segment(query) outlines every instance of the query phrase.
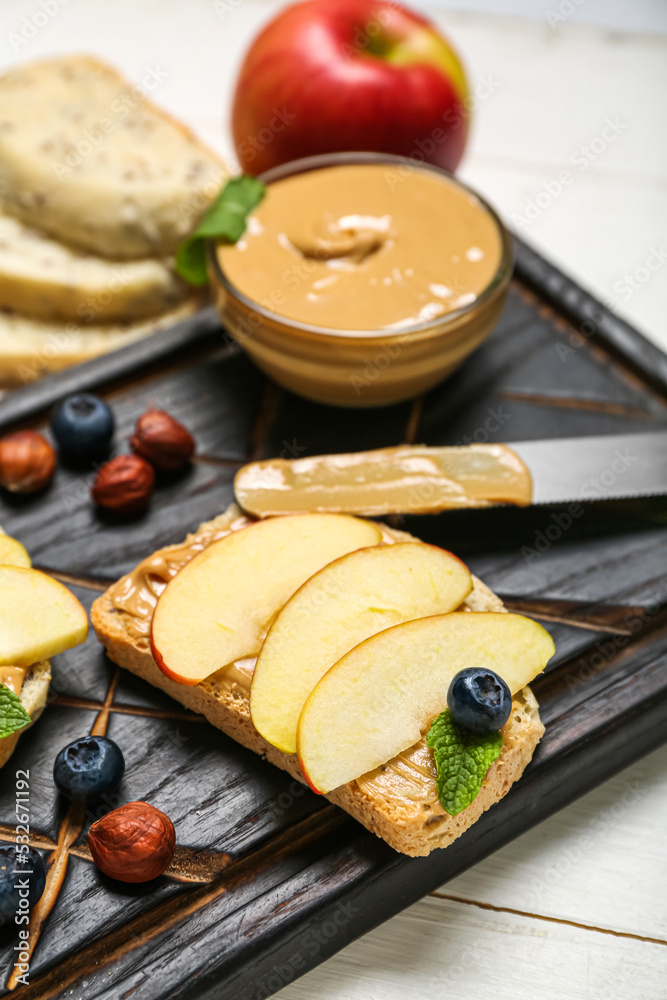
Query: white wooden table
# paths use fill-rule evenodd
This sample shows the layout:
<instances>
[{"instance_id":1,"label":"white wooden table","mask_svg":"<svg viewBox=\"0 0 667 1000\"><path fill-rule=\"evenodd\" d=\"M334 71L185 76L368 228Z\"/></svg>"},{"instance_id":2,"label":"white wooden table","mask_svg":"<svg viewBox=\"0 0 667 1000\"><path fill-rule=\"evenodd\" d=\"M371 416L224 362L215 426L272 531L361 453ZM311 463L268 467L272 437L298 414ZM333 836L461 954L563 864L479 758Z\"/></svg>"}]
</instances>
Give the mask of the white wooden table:
<instances>
[{"instance_id":1,"label":"white wooden table","mask_svg":"<svg viewBox=\"0 0 667 1000\"><path fill-rule=\"evenodd\" d=\"M511 17L482 12L503 6L488 0L471 0L463 12L418 2L446 27L465 57L473 84L491 80L490 95L480 102L462 176L485 193L527 239L667 350L667 261L643 281L648 255L667 249L667 131L664 126L667 97L667 35L629 34L622 29L639 25L643 31L666 32L663 0L570 0L506 0ZM445 995L455 1000L665 1000L667 996L667 746L632 767L281 991L280 1000L425 1000ZM271 0L148 0L50 0L50 14L33 30L39 0L4 0L0 6L0 67L49 54L86 50L109 58L139 83L152 67L162 79L151 95L193 125L213 145L232 157L226 126L231 89L241 55L258 26L281 5ZM567 168L573 181L528 223L529 206ZM618 123L618 135L601 149L598 141L608 119ZM561 9L576 11L552 27L547 16Z\"/></svg>"}]
</instances>

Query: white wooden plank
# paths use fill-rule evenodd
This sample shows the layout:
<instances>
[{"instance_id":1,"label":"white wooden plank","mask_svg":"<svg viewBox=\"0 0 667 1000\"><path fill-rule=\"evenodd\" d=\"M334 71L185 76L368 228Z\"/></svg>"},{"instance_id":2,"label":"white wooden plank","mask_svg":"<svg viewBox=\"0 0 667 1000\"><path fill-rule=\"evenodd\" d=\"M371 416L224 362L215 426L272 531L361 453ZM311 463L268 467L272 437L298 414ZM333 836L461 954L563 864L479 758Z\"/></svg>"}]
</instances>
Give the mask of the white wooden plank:
<instances>
[{"instance_id":1,"label":"white wooden plank","mask_svg":"<svg viewBox=\"0 0 667 1000\"><path fill-rule=\"evenodd\" d=\"M660 183L667 160L667 136L657 126L656 94L663 92L667 83L667 35L613 35L604 29L572 24L560 32L550 31L546 23L489 16L481 17L431 9L430 13L459 48L467 68L473 93L480 87L472 118L473 138L469 157L492 155L509 165L580 168L569 161L601 136L607 119L619 119L619 135L608 132L601 151L597 145L585 155L589 163L603 169L650 177Z\"/></svg>"},{"instance_id":2,"label":"white wooden plank","mask_svg":"<svg viewBox=\"0 0 667 1000\"><path fill-rule=\"evenodd\" d=\"M432 10L435 17L465 55L473 90L480 96L473 115L471 143L460 175L488 196L500 210L508 224L621 315L633 322L663 348L667 348L665 324L667 253L663 235L667 230L667 190L663 182L667 166L667 133L656 128L656 94L667 91L667 36L615 36L601 29L571 25L556 34L543 23L502 18L466 16L456 11Z\"/></svg>"},{"instance_id":3,"label":"white wooden plank","mask_svg":"<svg viewBox=\"0 0 667 1000\"><path fill-rule=\"evenodd\" d=\"M667 885L667 859L665 855L665 831L667 827L667 745L633 765L461 876L441 887L443 893L514 909L667 940L667 893L656 888Z\"/></svg>"},{"instance_id":4,"label":"white wooden plank","mask_svg":"<svg viewBox=\"0 0 667 1000\"><path fill-rule=\"evenodd\" d=\"M583 23L600 25L614 31L659 33L667 31L667 9L661 0L632 0L632 4L624 0L555 0L503 0L502 5L495 0L430 0L430 7L437 9L464 10L469 13L532 19L560 28L570 23Z\"/></svg>"},{"instance_id":5,"label":"white wooden plank","mask_svg":"<svg viewBox=\"0 0 667 1000\"><path fill-rule=\"evenodd\" d=\"M605 934L563 924L491 912L463 904L429 898L417 904L279 992L279 1000L401 1000L428 1000L445 995L453 1000L518 1000L662 1000L667 974L667 947ZM276 968L271 979L272 986L286 981L287 970Z\"/></svg>"}]
</instances>

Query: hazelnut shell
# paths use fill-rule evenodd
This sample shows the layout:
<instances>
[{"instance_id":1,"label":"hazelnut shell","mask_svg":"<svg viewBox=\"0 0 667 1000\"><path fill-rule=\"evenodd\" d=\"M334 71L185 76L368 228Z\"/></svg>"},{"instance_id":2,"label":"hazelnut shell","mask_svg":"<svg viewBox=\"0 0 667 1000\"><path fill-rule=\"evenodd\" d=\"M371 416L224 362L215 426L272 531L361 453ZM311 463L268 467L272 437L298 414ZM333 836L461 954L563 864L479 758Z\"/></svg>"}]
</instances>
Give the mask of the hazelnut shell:
<instances>
[{"instance_id":1,"label":"hazelnut shell","mask_svg":"<svg viewBox=\"0 0 667 1000\"><path fill-rule=\"evenodd\" d=\"M153 409L144 413L138 420L130 440L132 450L146 459L156 468L161 471L177 471L185 466L195 451L195 440L185 427L163 410Z\"/></svg>"},{"instance_id":2,"label":"hazelnut shell","mask_svg":"<svg viewBox=\"0 0 667 1000\"><path fill-rule=\"evenodd\" d=\"M0 439L0 484L7 490L18 493L32 493L46 488L52 480L57 462L55 450L43 435L31 430L22 430L10 434Z\"/></svg>"},{"instance_id":3,"label":"hazelnut shell","mask_svg":"<svg viewBox=\"0 0 667 1000\"><path fill-rule=\"evenodd\" d=\"M88 842L93 860L98 868L109 877L125 882L138 883L149 881L163 873L172 862L175 851L175 829L169 817L155 807L143 801L134 801L120 807L107 814L91 826L88 835Z\"/></svg>"},{"instance_id":4,"label":"hazelnut shell","mask_svg":"<svg viewBox=\"0 0 667 1000\"><path fill-rule=\"evenodd\" d=\"M138 455L121 455L110 460L99 469L91 490L92 498L98 506L119 513L129 513L141 511L149 504L154 488L155 474L151 465Z\"/></svg>"}]
</instances>

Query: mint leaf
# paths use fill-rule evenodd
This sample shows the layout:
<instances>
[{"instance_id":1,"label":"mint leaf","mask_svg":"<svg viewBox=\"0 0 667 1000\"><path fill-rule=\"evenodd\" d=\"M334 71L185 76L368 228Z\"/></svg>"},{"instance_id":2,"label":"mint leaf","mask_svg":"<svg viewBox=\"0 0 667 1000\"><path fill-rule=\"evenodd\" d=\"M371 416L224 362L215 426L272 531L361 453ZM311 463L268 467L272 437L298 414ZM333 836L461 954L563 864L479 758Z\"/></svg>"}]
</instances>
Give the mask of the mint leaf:
<instances>
[{"instance_id":1,"label":"mint leaf","mask_svg":"<svg viewBox=\"0 0 667 1000\"><path fill-rule=\"evenodd\" d=\"M503 744L502 731L486 734L477 734L457 724L453 719L450 712L446 710L433 721L427 735L427 745L433 749L437 771L438 797L445 811L453 816L463 811L477 796L489 767L500 755Z\"/></svg>"},{"instance_id":2,"label":"mint leaf","mask_svg":"<svg viewBox=\"0 0 667 1000\"><path fill-rule=\"evenodd\" d=\"M19 696L4 684L0 684L0 739L6 737L23 728L32 721L21 703Z\"/></svg>"},{"instance_id":3,"label":"mint leaf","mask_svg":"<svg viewBox=\"0 0 667 1000\"><path fill-rule=\"evenodd\" d=\"M190 284L198 286L206 284L208 280L205 243L206 238L215 238L226 243L236 243L245 232L248 216L264 197L266 189L260 181L248 174L229 180L205 214L194 232L177 250L175 261L175 270Z\"/></svg>"},{"instance_id":4,"label":"mint leaf","mask_svg":"<svg viewBox=\"0 0 667 1000\"><path fill-rule=\"evenodd\" d=\"M197 286L205 285L208 280L208 275L206 259L206 244L204 239L192 237L187 241L181 244L177 251L174 265L176 272L190 284Z\"/></svg>"}]
</instances>

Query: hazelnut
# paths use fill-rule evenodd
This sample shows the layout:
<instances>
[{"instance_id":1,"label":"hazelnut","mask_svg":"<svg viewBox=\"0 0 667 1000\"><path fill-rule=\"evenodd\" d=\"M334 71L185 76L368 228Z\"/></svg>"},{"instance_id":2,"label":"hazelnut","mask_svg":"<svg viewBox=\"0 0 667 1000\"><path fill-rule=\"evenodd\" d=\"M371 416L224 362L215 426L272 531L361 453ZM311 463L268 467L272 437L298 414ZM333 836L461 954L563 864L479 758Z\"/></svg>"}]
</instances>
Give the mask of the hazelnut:
<instances>
[{"instance_id":1,"label":"hazelnut","mask_svg":"<svg viewBox=\"0 0 667 1000\"><path fill-rule=\"evenodd\" d=\"M32 493L43 489L51 483L56 467L56 454L53 448L43 435L31 430L25 430L10 434L0 439L0 485L13 492L22 493Z\"/></svg>"},{"instance_id":2,"label":"hazelnut","mask_svg":"<svg viewBox=\"0 0 667 1000\"><path fill-rule=\"evenodd\" d=\"M92 499L101 507L120 513L129 513L143 510L148 504L153 493L155 476L153 468L142 458L136 455L116 456L99 469L91 490Z\"/></svg>"},{"instance_id":3,"label":"hazelnut","mask_svg":"<svg viewBox=\"0 0 667 1000\"><path fill-rule=\"evenodd\" d=\"M195 450L195 440L185 427L164 411L159 409L153 409L144 413L137 421L134 432L129 441L133 451L144 457L156 468L162 471L175 471L182 468L189 461Z\"/></svg>"},{"instance_id":4,"label":"hazelnut","mask_svg":"<svg viewBox=\"0 0 667 1000\"><path fill-rule=\"evenodd\" d=\"M94 863L105 874L120 881L136 883L148 881L157 877L167 869L173 860L175 849L175 830L172 822L163 812L143 801L135 801L122 806L107 814L91 826L88 835L88 842Z\"/></svg>"}]
</instances>

